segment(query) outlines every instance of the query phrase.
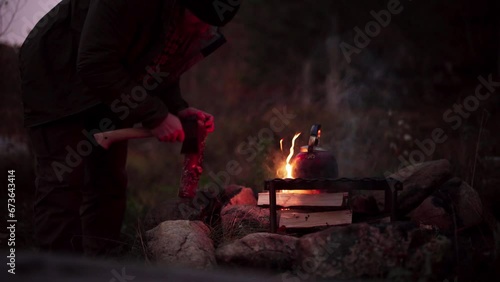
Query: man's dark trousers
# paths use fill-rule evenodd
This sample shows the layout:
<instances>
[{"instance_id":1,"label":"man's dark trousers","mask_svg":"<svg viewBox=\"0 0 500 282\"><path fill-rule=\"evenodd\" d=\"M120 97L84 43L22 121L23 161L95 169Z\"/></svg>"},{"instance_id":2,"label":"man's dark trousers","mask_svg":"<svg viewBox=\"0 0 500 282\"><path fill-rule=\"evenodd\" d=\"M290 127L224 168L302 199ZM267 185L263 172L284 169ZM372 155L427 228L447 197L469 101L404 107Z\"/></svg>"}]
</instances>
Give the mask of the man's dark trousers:
<instances>
[{"instance_id":1,"label":"man's dark trousers","mask_svg":"<svg viewBox=\"0 0 500 282\"><path fill-rule=\"evenodd\" d=\"M116 129L124 127L105 106L97 106L84 112L39 126L29 128L29 134L36 158L36 198L34 206L35 238L42 250L53 251L85 253L91 255L106 255L117 246L126 205L126 193L127 177L126 172L127 142L114 143L107 151L93 144L83 131L92 132L99 128L103 119L111 118ZM77 152L69 157L69 151Z\"/></svg>"}]
</instances>

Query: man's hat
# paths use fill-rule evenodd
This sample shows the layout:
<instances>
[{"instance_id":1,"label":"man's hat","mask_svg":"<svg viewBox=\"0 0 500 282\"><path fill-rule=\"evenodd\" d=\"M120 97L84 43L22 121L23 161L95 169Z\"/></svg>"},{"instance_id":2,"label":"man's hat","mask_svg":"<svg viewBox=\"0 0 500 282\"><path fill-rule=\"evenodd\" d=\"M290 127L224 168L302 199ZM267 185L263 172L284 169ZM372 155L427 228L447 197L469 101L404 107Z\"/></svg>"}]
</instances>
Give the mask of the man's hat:
<instances>
[{"instance_id":1,"label":"man's hat","mask_svg":"<svg viewBox=\"0 0 500 282\"><path fill-rule=\"evenodd\" d=\"M223 26L229 22L236 14L239 9L242 0L181 0L182 3L195 15L201 20L211 25L218 26Z\"/></svg>"}]
</instances>

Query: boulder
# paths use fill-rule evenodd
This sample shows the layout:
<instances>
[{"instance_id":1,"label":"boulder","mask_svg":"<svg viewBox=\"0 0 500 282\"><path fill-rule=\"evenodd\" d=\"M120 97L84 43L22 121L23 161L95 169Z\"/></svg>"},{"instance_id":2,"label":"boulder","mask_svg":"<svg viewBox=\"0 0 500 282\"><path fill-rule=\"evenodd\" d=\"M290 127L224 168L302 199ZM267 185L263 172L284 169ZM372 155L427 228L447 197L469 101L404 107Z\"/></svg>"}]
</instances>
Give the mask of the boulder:
<instances>
[{"instance_id":1,"label":"boulder","mask_svg":"<svg viewBox=\"0 0 500 282\"><path fill-rule=\"evenodd\" d=\"M405 264L405 269L411 273L411 277L406 277L408 281L412 277L418 277L422 281L442 281L440 278L445 277L453 272L453 256L452 243L450 239L444 236L433 236L423 245L410 252ZM396 278L392 276L391 278Z\"/></svg>"},{"instance_id":2,"label":"boulder","mask_svg":"<svg viewBox=\"0 0 500 282\"><path fill-rule=\"evenodd\" d=\"M224 204L225 206L240 205L250 205L257 206L257 199L252 189L243 186L235 185L229 185L225 188L224 193L226 198Z\"/></svg>"},{"instance_id":3,"label":"boulder","mask_svg":"<svg viewBox=\"0 0 500 282\"><path fill-rule=\"evenodd\" d=\"M248 205L232 205L223 208L221 215L222 219L222 234L224 238L224 241L241 238L251 233L266 232L270 230L270 214L269 209Z\"/></svg>"},{"instance_id":4,"label":"boulder","mask_svg":"<svg viewBox=\"0 0 500 282\"><path fill-rule=\"evenodd\" d=\"M450 215L445 208L445 205L441 199L437 197L432 196L427 198L414 210L410 213L410 217L412 221L419 224L430 225L434 226L442 230L450 230L453 226L453 219Z\"/></svg>"},{"instance_id":5,"label":"boulder","mask_svg":"<svg viewBox=\"0 0 500 282\"><path fill-rule=\"evenodd\" d=\"M450 193L452 195L455 211L458 218L458 226L461 228L466 228L478 225L483 221L483 208L481 200L479 195L476 190L466 183L462 181L460 187L459 185L458 190L451 190Z\"/></svg>"},{"instance_id":6,"label":"boulder","mask_svg":"<svg viewBox=\"0 0 500 282\"><path fill-rule=\"evenodd\" d=\"M451 178L451 166L448 160L442 160L432 161L419 164L412 166L406 167L389 176L400 181L403 183L403 191L400 192L398 196L398 216L403 217L416 208L429 196L437 190L442 185Z\"/></svg>"},{"instance_id":7,"label":"boulder","mask_svg":"<svg viewBox=\"0 0 500 282\"><path fill-rule=\"evenodd\" d=\"M476 191L466 183L458 178L453 178L448 181L428 198L419 206L410 213L411 220L417 223L433 225L443 230L450 231L454 229L456 223L456 228L461 229L467 228L478 225L483 222L483 208L480 197Z\"/></svg>"},{"instance_id":8,"label":"boulder","mask_svg":"<svg viewBox=\"0 0 500 282\"><path fill-rule=\"evenodd\" d=\"M254 233L219 247L216 251L216 257L219 264L250 267L254 267L277 270L284 270L291 269L296 256L296 248L297 238L289 236L270 233Z\"/></svg>"},{"instance_id":9,"label":"boulder","mask_svg":"<svg viewBox=\"0 0 500 282\"><path fill-rule=\"evenodd\" d=\"M419 229L413 224L405 223L373 225L363 223L346 226L333 227L326 230L304 236L299 241L297 245L297 260L293 272L296 277L303 280L315 278L355 279L365 277L378 278L387 276L392 269L405 268L405 261L414 251L432 240L433 230ZM416 272L423 271L420 269L411 269ZM438 254L444 257L446 254Z\"/></svg>"},{"instance_id":10,"label":"boulder","mask_svg":"<svg viewBox=\"0 0 500 282\"><path fill-rule=\"evenodd\" d=\"M149 230L155 227L162 222L170 220L200 220L213 227L219 226L220 220L221 207L237 205L257 205L257 200L252 189L237 185L229 185L223 190L221 190L219 194L213 195L211 191L198 190L195 199L181 198L176 198L164 201L149 210L144 219L143 226L145 230Z\"/></svg>"},{"instance_id":11,"label":"boulder","mask_svg":"<svg viewBox=\"0 0 500 282\"><path fill-rule=\"evenodd\" d=\"M211 268L216 265L215 254L213 243L209 236L210 231L208 227L200 221L174 220L176 221L165 221L153 229L146 232L147 246L153 260L160 263L179 265L192 268L203 269Z\"/></svg>"}]
</instances>

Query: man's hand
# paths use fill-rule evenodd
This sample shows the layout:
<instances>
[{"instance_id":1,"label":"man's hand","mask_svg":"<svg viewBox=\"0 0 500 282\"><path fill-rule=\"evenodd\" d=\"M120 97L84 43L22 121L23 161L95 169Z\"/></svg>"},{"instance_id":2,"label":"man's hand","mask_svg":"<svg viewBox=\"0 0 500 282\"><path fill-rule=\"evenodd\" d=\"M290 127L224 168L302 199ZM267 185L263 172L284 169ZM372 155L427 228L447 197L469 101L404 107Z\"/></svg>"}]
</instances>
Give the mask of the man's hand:
<instances>
[{"instance_id":1,"label":"man's hand","mask_svg":"<svg viewBox=\"0 0 500 282\"><path fill-rule=\"evenodd\" d=\"M183 118L187 118L193 116L197 116L197 118L201 125L205 126L207 130L208 134L209 133L213 132L215 127L214 122L214 118L212 115L198 109L190 107L190 108L185 109L178 112L178 117L182 119Z\"/></svg>"},{"instance_id":2,"label":"man's hand","mask_svg":"<svg viewBox=\"0 0 500 282\"><path fill-rule=\"evenodd\" d=\"M172 114L168 114L164 120L157 126L151 130L154 136L159 140L163 142L178 142L176 141L182 142L184 141L185 135L183 130L182 125L178 117Z\"/></svg>"}]
</instances>

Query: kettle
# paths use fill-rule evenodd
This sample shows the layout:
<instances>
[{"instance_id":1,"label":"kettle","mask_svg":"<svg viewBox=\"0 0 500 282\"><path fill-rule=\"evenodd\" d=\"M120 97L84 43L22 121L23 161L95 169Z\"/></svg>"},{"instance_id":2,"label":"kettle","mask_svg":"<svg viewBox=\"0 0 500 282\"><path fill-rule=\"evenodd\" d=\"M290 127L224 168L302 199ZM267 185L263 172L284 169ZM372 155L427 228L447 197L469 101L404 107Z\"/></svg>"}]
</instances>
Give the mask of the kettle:
<instances>
[{"instance_id":1,"label":"kettle","mask_svg":"<svg viewBox=\"0 0 500 282\"><path fill-rule=\"evenodd\" d=\"M335 156L330 152L318 146L321 133L321 124L314 124L311 129L308 145L300 147L300 153L292 160L293 168L293 174L295 178L304 178L308 179L317 178L330 178L334 179L338 177L338 165Z\"/></svg>"}]
</instances>

